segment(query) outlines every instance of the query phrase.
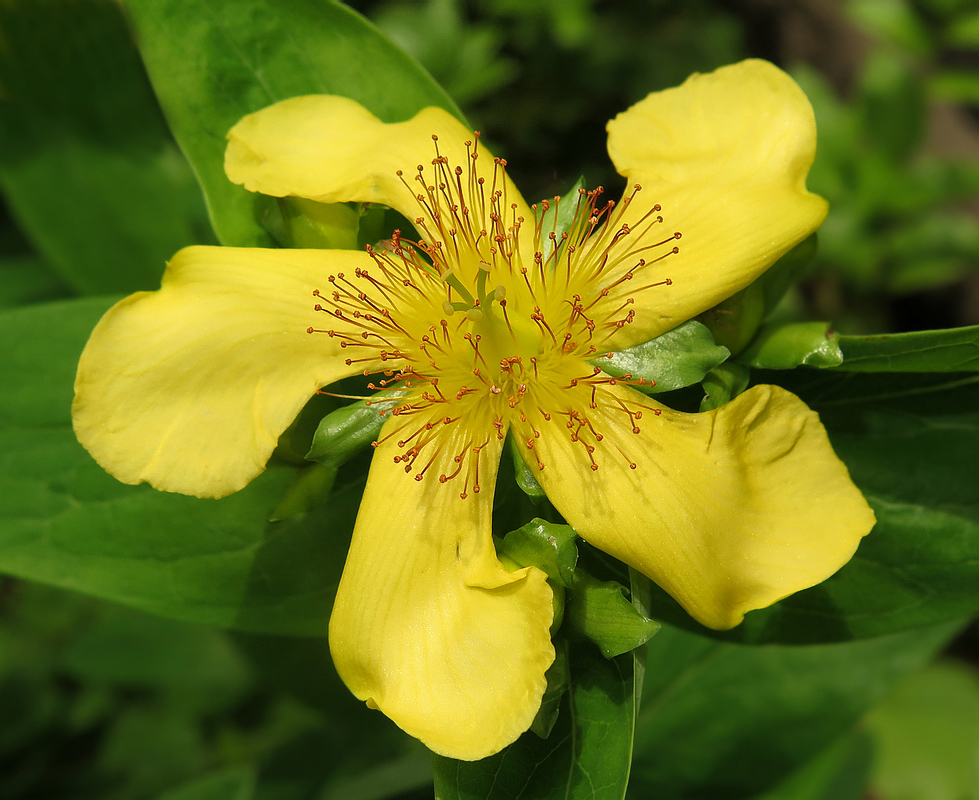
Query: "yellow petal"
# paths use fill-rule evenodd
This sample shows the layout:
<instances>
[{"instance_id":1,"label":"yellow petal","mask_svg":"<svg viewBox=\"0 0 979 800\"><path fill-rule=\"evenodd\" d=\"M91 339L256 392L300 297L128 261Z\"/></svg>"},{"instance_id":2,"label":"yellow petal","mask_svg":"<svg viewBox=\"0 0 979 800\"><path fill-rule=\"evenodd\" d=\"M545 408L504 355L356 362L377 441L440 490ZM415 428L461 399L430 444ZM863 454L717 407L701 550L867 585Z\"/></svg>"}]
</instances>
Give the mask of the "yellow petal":
<instances>
[{"instance_id":1,"label":"yellow petal","mask_svg":"<svg viewBox=\"0 0 979 800\"><path fill-rule=\"evenodd\" d=\"M480 227L490 229L485 213L495 174L493 155L480 145L476 162L471 157L475 135L447 111L433 107L422 110L409 121L385 124L359 104L347 97L312 95L287 99L243 118L230 132L224 167L229 178L249 190L272 196L299 196L326 203L354 201L379 203L393 207L410 220L429 215L415 197L426 190L416 179L420 165L429 186L456 179L432 163L439 154L448 160L448 171L463 167L463 183L467 184L469 164L476 163L481 176L485 178L486 209L473 208ZM497 188L504 190L501 206L507 210L516 203L515 213L531 221L533 215L510 180L498 172Z\"/></svg>"},{"instance_id":2,"label":"yellow petal","mask_svg":"<svg viewBox=\"0 0 979 800\"><path fill-rule=\"evenodd\" d=\"M435 752L456 759L473 760L489 756L512 742L532 724L545 688L544 673L555 657L548 630L553 614L550 588L542 571L529 567L509 574L499 563L492 543L490 523L495 475L501 448L496 438L479 453L481 491L473 493L470 479L466 499L460 499L471 464L466 462L461 474L443 483L438 480L439 468L450 473L458 466L451 457L467 448L468 431L459 423L441 432L419 459L427 462L429 448L441 448L440 458L419 482L391 459L401 451L390 440L377 448L330 624L331 651L339 674L355 695L376 707ZM381 435L386 436L405 418L393 418Z\"/></svg>"},{"instance_id":3,"label":"yellow petal","mask_svg":"<svg viewBox=\"0 0 979 800\"><path fill-rule=\"evenodd\" d=\"M637 319L620 332L611 349L619 349L647 340L708 309L755 280L766 268L819 227L826 215L827 203L805 189L805 180L815 154L816 130L812 109L803 92L790 77L767 61L749 60L703 75L694 75L679 87L653 93L608 123L608 151L618 171L642 187L621 219L634 228L626 240L632 246L659 241L678 231L683 236L623 264L626 270L641 256L648 262L677 245L679 252L642 269L622 289L634 298ZM668 279L673 284L637 291L636 287ZM653 204L663 209L640 223ZM664 219L643 235L651 220L661 215Z\"/></svg>"},{"instance_id":4,"label":"yellow petal","mask_svg":"<svg viewBox=\"0 0 979 800\"><path fill-rule=\"evenodd\" d=\"M319 387L362 370L363 365L347 366L336 339L306 331L311 326L324 326L324 315L314 311L313 289L328 289L327 275L340 268L349 270L374 264L365 253L315 250L275 250L193 247L179 251L168 265L160 291L134 294L111 308L96 327L82 355L76 378L73 417L77 438L106 470L125 483L148 482L158 489L206 497L220 497L238 490L263 471L280 435Z\"/></svg>"},{"instance_id":5,"label":"yellow petal","mask_svg":"<svg viewBox=\"0 0 979 800\"><path fill-rule=\"evenodd\" d=\"M581 428L581 442L573 443L562 422L549 423L535 447L545 469L536 473L549 498L584 539L643 572L673 596L697 620L711 628L726 629L738 624L746 611L767 606L788 595L823 581L849 560L874 523L874 515L832 449L818 416L792 394L774 386L756 386L716 411L688 415L663 408L628 387L605 387L599 394L599 407L587 413L593 429L604 437L598 442ZM598 469L592 471L584 446L591 443ZM626 412L644 412L634 423Z\"/></svg>"}]
</instances>

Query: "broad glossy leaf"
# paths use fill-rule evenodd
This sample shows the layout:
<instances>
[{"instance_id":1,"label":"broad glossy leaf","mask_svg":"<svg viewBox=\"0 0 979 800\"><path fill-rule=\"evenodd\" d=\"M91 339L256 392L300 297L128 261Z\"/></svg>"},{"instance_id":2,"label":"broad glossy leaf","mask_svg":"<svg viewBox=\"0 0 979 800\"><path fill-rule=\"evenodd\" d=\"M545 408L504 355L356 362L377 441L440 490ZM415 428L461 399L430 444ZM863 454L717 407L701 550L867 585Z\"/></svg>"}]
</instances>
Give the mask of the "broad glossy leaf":
<instances>
[{"instance_id":1,"label":"broad glossy leaf","mask_svg":"<svg viewBox=\"0 0 979 800\"><path fill-rule=\"evenodd\" d=\"M90 294L132 291L157 287L167 259L181 246L212 241L201 194L189 166L174 146L128 32L119 4L110 0L18 0L0 5L0 87L0 186L15 217L47 262L75 292Z\"/></svg>"},{"instance_id":2,"label":"broad glossy leaf","mask_svg":"<svg viewBox=\"0 0 979 800\"><path fill-rule=\"evenodd\" d=\"M648 383L635 387L650 394L675 390L700 382L710 370L723 363L731 354L727 348L715 344L710 332L703 324L694 320L689 320L670 331L650 341L593 361L596 365L609 374L617 376L630 375L634 381L641 379Z\"/></svg>"},{"instance_id":3,"label":"broad glossy leaf","mask_svg":"<svg viewBox=\"0 0 979 800\"><path fill-rule=\"evenodd\" d=\"M69 288L41 258L30 256L23 256L14 258L3 258L0 262L0 309L10 308L18 306L64 298L74 294Z\"/></svg>"},{"instance_id":4,"label":"broad glossy leaf","mask_svg":"<svg viewBox=\"0 0 979 800\"><path fill-rule=\"evenodd\" d=\"M328 501L331 492L336 480L339 468L315 463L299 471L291 485L285 492L280 501L269 517L269 522L277 522L314 509Z\"/></svg>"},{"instance_id":5,"label":"broad glossy leaf","mask_svg":"<svg viewBox=\"0 0 979 800\"><path fill-rule=\"evenodd\" d=\"M0 383L7 388L0 395L0 572L91 594L165 616L246 630L285 634L315 635L324 633L359 499L357 488L336 491L328 507L278 523L265 523L294 475L294 468L274 467L241 492L217 502L161 493L144 486L126 486L107 475L75 441L70 425L71 384L77 358L90 331L109 303L103 298L19 309L0 314Z\"/></svg>"},{"instance_id":6,"label":"broad glossy leaf","mask_svg":"<svg viewBox=\"0 0 979 800\"><path fill-rule=\"evenodd\" d=\"M834 447L877 514L877 525L861 544L854 558L826 582L790 597L768 609L750 612L741 626L721 634L698 626L664 593L654 588L652 616L715 637L748 642L829 642L877 636L975 613L979 608L979 464L979 377L973 374L933 375L896 374L876 375L795 370L790 373L757 373L758 382L782 382L820 413Z\"/></svg>"},{"instance_id":7,"label":"broad glossy leaf","mask_svg":"<svg viewBox=\"0 0 979 800\"><path fill-rule=\"evenodd\" d=\"M863 336L841 336L839 344L844 356L844 362L836 369L851 372L946 372L979 371L979 326L895 334L887 334Z\"/></svg>"},{"instance_id":8,"label":"broad glossy leaf","mask_svg":"<svg viewBox=\"0 0 979 800\"><path fill-rule=\"evenodd\" d=\"M857 642L829 645L752 647L718 642L666 627L651 641L647 655L646 683L637 726L631 797L664 800L699 800L706 797L745 800L773 787L815 757L841 735L847 733L870 707L882 699L896 684L929 660L962 626L959 622Z\"/></svg>"},{"instance_id":9,"label":"broad glossy leaf","mask_svg":"<svg viewBox=\"0 0 979 800\"><path fill-rule=\"evenodd\" d=\"M230 183L224 175L223 160L227 131L243 116L289 97L319 93L352 97L385 121L403 121L425 106L440 106L462 117L450 99L421 67L355 12L333 0L130 0L127 5L150 77L173 132L196 171L206 196L214 228L223 244L241 246L268 245L272 243L262 224L262 215L275 210L272 202Z\"/></svg>"}]
</instances>

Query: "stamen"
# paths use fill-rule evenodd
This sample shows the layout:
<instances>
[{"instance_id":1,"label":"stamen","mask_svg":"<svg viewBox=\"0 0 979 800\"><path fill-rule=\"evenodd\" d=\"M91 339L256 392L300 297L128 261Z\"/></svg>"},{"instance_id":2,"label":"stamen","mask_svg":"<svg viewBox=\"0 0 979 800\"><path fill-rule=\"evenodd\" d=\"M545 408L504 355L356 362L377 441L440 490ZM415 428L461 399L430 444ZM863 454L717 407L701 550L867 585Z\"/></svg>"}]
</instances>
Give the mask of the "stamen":
<instances>
[{"instance_id":1,"label":"stamen","mask_svg":"<svg viewBox=\"0 0 979 800\"><path fill-rule=\"evenodd\" d=\"M397 230L382 244L366 247L365 266L328 275L329 292L313 291L311 318L307 333L326 334L325 347L353 356L343 362L355 372L385 376L367 384L380 395L374 400L320 391L338 397L385 403L386 428L373 445L392 449L391 458L418 482L437 472L440 483L461 479L460 499L480 492L480 462L490 442L501 442L512 425L522 450L532 452L539 471L545 468L538 452L551 436L566 437L592 470L598 471L606 458L624 459L631 469L638 468L624 437L638 434L660 410L628 387L648 387L653 381L626 375L616 379L590 364L618 331L640 318L650 303L640 295L674 283L660 262L679 253L679 233L666 237L659 203L636 210L642 187L636 183L619 202L602 202L603 187L542 201L534 220L526 221L518 198L511 198L505 160L480 158L479 133L465 143L464 163L453 163L444 141L432 134L433 157L407 177L399 170L396 177L418 206L414 220L419 239L413 241ZM568 204L575 204L573 218L563 231L557 224ZM389 392L407 393L392 405Z\"/></svg>"}]
</instances>

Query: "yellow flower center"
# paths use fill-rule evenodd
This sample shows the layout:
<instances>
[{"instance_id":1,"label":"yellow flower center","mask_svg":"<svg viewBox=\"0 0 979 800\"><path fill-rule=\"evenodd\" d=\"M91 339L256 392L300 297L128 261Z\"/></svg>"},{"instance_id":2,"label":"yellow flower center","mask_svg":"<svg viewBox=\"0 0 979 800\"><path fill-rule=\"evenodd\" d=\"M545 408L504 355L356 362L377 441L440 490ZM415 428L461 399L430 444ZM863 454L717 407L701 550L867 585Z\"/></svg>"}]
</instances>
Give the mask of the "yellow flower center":
<instances>
[{"instance_id":1,"label":"yellow flower center","mask_svg":"<svg viewBox=\"0 0 979 800\"><path fill-rule=\"evenodd\" d=\"M438 151L429 171L419 164L412 188L399 171L402 182L414 193L421 214L413 221L423 238L413 242L397 231L383 248L367 247L377 269L358 269L354 275L329 275L330 291L316 291L316 309L333 318L329 328L308 330L340 339L340 346L351 351L347 364L364 363L366 375L383 372L384 378L369 386L380 391L393 386L414 391L390 412L399 422L388 425L378 443L395 440L400 451L394 458L419 481L433 468L442 483L462 476L462 497L479 492L479 452L495 437L502 440L510 429L532 462L545 469L534 447L541 435L565 435L584 449L593 470L600 467L595 453L606 439L598 419L624 416L632 433L639 433L644 411L660 414L636 396L611 391L618 383L641 384L645 381L611 377L589 362L606 354L608 340L635 319L634 295L672 282L662 271L662 260L678 252L679 233L663 234L659 204L630 225L623 222L624 213L642 188L637 185L621 204L597 205L602 189L579 193L570 223L560 234L544 220L557 220L562 200L543 201L535 224L529 225L506 196L505 160L493 159L492 176L479 175L478 133L475 142L467 142L468 165L452 167ZM442 453L444 426L462 425L456 453ZM608 446L635 469L635 463L617 440Z\"/></svg>"}]
</instances>

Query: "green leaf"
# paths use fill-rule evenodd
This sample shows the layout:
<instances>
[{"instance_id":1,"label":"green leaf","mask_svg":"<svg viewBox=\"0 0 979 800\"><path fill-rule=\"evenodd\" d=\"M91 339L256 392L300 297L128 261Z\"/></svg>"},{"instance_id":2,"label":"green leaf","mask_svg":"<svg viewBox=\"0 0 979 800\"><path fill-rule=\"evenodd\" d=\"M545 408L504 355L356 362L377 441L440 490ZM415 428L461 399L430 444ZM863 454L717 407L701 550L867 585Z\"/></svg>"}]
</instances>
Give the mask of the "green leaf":
<instances>
[{"instance_id":1,"label":"green leaf","mask_svg":"<svg viewBox=\"0 0 979 800\"><path fill-rule=\"evenodd\" d=\"M873 785L876 793L891 800L953 800L976 797L979 787L976 765L979 752L979 678L974 667L961 662L950 661L934 665L911 678L867 717L867 726L877 742L878 755L874 770Z\"/></svg>"},{"instance_id":2,"label":"green leaf","mask_svg":"<svg viewBox=\"0 0 979 800\"><path fill-rule=\"evenodd\" d=\"M599 581L579 569L574 576L574 584L567 600L565 615L566 622L571 630L597 644L603 655L608 658L627 653L645 644L660 629L660 625L639 612L625 596L625 588L614 581Z\"/></svg>"},{"instance_id":3,"label":"green leaf","mask_svg":"<svg viewBox=\"0 0 979 800\"><path fill-rule=\"evenodd\" d=\"M867 732L856 732L840 738L771 791L756 800L864 800L873 756L873 743Z\"/></svg>"},{"instance_id":4,"label":"green leaf","mask_svg":"<svg viewBox=\"0 0 979 800\"><path fill-rule=\"evenodd\" d=\"M749 345L738 357L738 362L754 368L769 369L791 369L801 365L816 367L833 367L842 364L843 356L839 346L840 335L829 328L828 323L813 322L809 323L777 323L764 325Z\"/></svg>"},{"instance_id":5,"label":"green leaf","mask_svg":"<svg viewBox=\"0 0 979 800\"><path fill-rule=\"evenodd\" d=\"M39 258L27 256L18 258L5 258L0 261L0 309L64 298L72 294L67 285Z\"/></svg>"},{"instance_id":6,"label":"green leaf","mask_svg":"<svg viewBox=\"0 0 979 800\"><path fill-rule=\"evenodd\" d=\"M841 336L839 343L845 359L836 369L851 372L946 372L979 371L979 325L950 329L864 336Z\"/></svg>"},{"instance_id":7,"label":"green leaf","mask_svg":"<svg viewBox=\"0 0 979 800\"><path fill-rule=\"evenodd\" d=\"M4 42L0 58L0 186L15 217L46 261L75 292L90 294L132 291L157 287L167 259L181 246L212 241L202 197L191 170L173 144L134 47L118 3L108 0L20 0L0 6L0 27Z\"/></svg>"},{"instance_id":8,"label":"green leaf","mask_svg":"<svg viewBox=\"0 0 979 800\"><path fill-rule=\"evenodd\" d=\"M642 707L637 725L631 796L638 798L750 798L779 784L850 729L900 681L927 662L961 629L962 622L856 642L830 645L749 647L722 643L666 627L650 642Z\"/></svg>"},{"instance_id":9,"label":"green leaf","mask_svg":"<svg viewBox=\"0 0 979 800\"><path fill-rule=\"evenodd\" d=\"M635 387L650 394L674 390L699 383L709 371L721 364L731 355L727 348L715 344L710 332L702 323L690 320L657 338L631 348L592 361L609 375L620 376L631 375L631 380L642 380L648 383Z\"/></svg>"},{"instance_id":10,"label":"green leaf","mask_svg":"<svg viewBox=\"0 0 979 800\"><path fill-rule=\"evenodd\" d=\"M283 99L308 94L335 94L353 98L386 122L402 121L427 106L440 106L461 118L461 112L421 67L355 12L333 0L130 0L127 5L146 66L174 135L196 171L206 197L214 228L223 245L266 246L272 243L261 222L273 202L230 183L224 175L223 162L226 133L241 117Z\"/></svg>"},{"instance_id":11,"label":"green leaf","mask_svg":"<svg viewBox=\"0 0 979 800\"><path fill-rule=\"evenodd\" d=\"M797 370L757 375L760 383L780 381L819 412L834 447L876 513L877 524L849 563L822 584L796 594L767 609L750 612L743 623L731 631L719 633L696 625L665 592L654 588L652 616L713 637L746 642L830 642L871 637L940 622L979 611L979 462L979 376L972 374L867 374Z\"/></svg>"},{"instance_id":12,"label":"green leaf","mask_svg":"<svg viewBox=\"0 0 979 800\"><path fill-rule=\"evenodd\" d=\"M265 523L296 471L275 466L241 492L221 500L201 500L121 484L106 474L75 441L70 424L71 385L77 359L92 327L109 303L101 299L57 303L0 313L0 383L8 388L0 396L0 572L91 594L165 616L245 630L315 636L325 631L359 501L359 487L355 485L335 493L326 507L279 523Z\"/></svg>"}]
</instances>

